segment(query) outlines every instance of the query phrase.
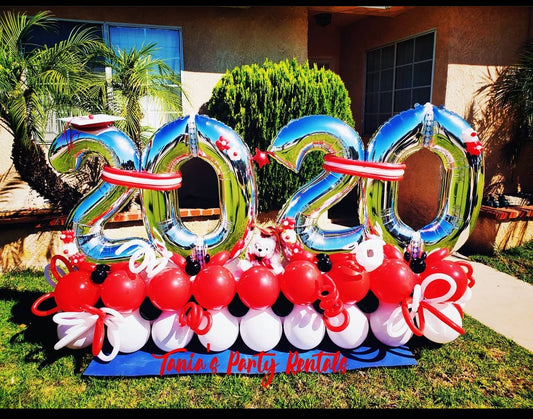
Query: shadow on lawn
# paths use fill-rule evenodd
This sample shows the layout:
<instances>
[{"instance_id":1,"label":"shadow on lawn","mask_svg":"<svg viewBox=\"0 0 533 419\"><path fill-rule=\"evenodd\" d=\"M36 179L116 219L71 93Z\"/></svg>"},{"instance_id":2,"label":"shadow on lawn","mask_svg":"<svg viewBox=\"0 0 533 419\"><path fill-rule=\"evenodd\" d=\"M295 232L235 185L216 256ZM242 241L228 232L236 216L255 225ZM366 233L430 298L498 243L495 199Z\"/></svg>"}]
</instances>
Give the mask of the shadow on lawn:
<instances>
[{"instance_id":1,"label":"shadow on lawn","mask_svg":"<svg viewBox=\"0 0 533 419\"><path fill-rule=\"evenodd\" d=\"M26 363L38 363L40 369L52 364L58 360L66 356L73 356L74 360L76 373L82 372L87 367L87 354L91 355L90 348L78 350L72 350L65 347L58 350L54 349L54 346L57 341L57 326L52 319L52 315L44 316L37 316L32 313L31 306L43 293L39 292L25 291L18 291L4 288L0 290L0 300L12 300L16 302L11 311L12 316L9 320L15 324L28 326L23 330L12 336L9 343L15 346L20 343L28 343L37 345L23 356ZM44 310L51 309L43 303L40 308Z\"/></svg>"}]
</instances>

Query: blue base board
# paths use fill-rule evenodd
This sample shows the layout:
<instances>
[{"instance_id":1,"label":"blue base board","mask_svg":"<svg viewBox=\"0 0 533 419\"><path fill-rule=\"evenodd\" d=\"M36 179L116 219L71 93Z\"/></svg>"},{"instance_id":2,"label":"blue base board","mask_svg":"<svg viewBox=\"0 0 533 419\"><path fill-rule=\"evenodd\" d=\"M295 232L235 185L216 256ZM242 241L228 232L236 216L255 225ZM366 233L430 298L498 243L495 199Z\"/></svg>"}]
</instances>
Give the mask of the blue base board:
<instances>
[{"instance_id":1,"label":"blue base board","mask_svg":"<svg viewBox=\"0 0 533 419\"><path fill-rule=\"evenodd\" d=\"M97 358L92 361L84 373L87 376L131 376L155 376L204 373L235 374L262 374L308 372L333 373L364 368L410 366L417 364L413 354L405 345L393 348L383 345L370 335L361 346L351 350L341 349L335 345L326 337L320 345L312 350L302 351L294 347L283 338L275 348L266 352L256 352L249 349L239 338L231 348L221 352L208 352L199 342L196 335L185 349L165 353L155 346L151 341L140 350L129 354L119 353L112 361L104 362ZM104 345L104 353L108 353Z\"/></svg>"}]
</instances>

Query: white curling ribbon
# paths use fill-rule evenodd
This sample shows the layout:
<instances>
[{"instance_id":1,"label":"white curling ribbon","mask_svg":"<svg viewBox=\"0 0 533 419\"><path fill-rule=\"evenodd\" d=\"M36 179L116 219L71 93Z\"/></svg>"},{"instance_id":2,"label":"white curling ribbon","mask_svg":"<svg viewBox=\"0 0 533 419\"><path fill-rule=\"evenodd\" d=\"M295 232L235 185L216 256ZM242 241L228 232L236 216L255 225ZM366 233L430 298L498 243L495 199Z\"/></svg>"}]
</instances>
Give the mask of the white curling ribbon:
<instances>
[{"instance_id":1,"label":"white curling ribbon","mask_svg":"<svg viewBox=\"0 0 533 419\"><path fill-rule=\"evenodd\" d=\"M172 254L168 251L166 249L162 250L163 257L158 259L154 250L149 244L141 240L133 239L123 244L116 250L115 254L119 255L132 246L140 246L131 256L128 264L130 271L137 274L145 270L149 278L154 276L165 268ZM143 260L137 266L136 264L139 260Z\"/></svg>"},{"instance_id":2,"label":"white curling ribbon","mask_svg":"<svg viewBox=\"0 0 533 419\"><path fill-rule=\"evenodd\" d=\"M411 304L409 304L410 312L410 316L414 319L417 315L420 303L422 300L433 305L434 304L445 302L454 295L458 285L455 282L450 276L443 273L435 273L425 277L420 285L416 284L413 290L413 299ZM430 284L437 280L443 280L449 283L450 287L447 293L441 296L433 298L425 298L424 295L426 289Z\"/></svg>"},{"instance_id":3,"label":"white curling ribbon","mask_svg":"<svg viewBox=\"0 0 533 419\"><path fill-rule=\"evenodd\" d=\"M389 320L386 324L386 331L388 336L392 338L399 338L406 335L410 331L409 327L405 321L402 311L401 306L397 306L392 312L390 316Z\"/></svg>"},{"instance_id":4,"label":"white curling ribbon","mask_svg":"<svg viewBox=\"0 0 533 419\"><path fill-rule=\"evenodd\" d=\"M104 318L104 323L107 327L108 339L109 341L114 342L113 349L109 355L104 354L102 349L99 353L97 357L103 361L108 362L114 359L120 350L120 336L119 329L124 319L121 313L111 308L106 307L102 307L101 310L110 315ZM113 335L112 338L108 335Z\"/></svg>"},{"instance_id":5,"label":"white curling ribbon","mask_svg":"<svg viewBox=\"0 0 533 419\"><path fill-rule=\"evenodd\" d=\"M443 273L435 273L426 277L422 282L421 287L421 292L424 297L424 293L428 285L432 282L438 280L443 280L449 283L450 287L447 293L439 297L431 298L424 298L425 301L429 303L439 303L448 301L455 293L457 289L457 285L455 281L448 275Z\"/></svg>"},{"instance_id":6,"label":"white curling ribbon","mask_svg":"<svg viewBox=\"0 0 533 419\"><path fill-rule=\"evenodd\" d=\"M54 349L58 350L75 342L79 337L88 332L93 328L94 329L98 315L85 312L61 312L55 314L53 317L53 321L58 324L58 335L60 326L67 326L64 332L64 336L54 345ZM93 342L91 338L90 341L88 340L86 345L79 345L81 346L86 346Z\"/></svg>"}]
</instances>

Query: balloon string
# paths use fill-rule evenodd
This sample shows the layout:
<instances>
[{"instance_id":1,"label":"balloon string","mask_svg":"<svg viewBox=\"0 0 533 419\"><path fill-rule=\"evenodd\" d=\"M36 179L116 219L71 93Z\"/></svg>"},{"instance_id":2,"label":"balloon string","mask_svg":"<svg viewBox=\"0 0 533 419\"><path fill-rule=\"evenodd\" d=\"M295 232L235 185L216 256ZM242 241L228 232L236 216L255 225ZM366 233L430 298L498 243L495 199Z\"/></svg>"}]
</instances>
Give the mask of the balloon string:
<instances>
[{"instance_id":1,"label":"balloon string","mask_svg":"<svg viewBox=\"0 0 533 419\"><path fill-rule=\"evenodd\" d=\"M202 307L191 301L186 304L182 309L179 316L179 322L181 326L189 326L193 331L199 335L203 335L207 333L210 329L212 325L212 316L209 311L205 311ZM201 324L204 319L207 321L207 325L200 329Z\"/></svg>"}]
</instances>

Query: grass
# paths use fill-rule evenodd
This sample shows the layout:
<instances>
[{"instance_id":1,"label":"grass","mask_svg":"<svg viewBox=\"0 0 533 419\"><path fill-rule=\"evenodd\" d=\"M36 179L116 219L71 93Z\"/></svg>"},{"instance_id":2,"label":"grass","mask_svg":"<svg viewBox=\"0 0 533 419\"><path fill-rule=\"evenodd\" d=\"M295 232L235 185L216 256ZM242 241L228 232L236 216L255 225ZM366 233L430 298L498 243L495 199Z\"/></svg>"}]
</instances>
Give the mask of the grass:
<instances>
[{"instance_id":1,"label":"grass","mask_svg":"<svg viewBox=\"0 0 533 419\"><path fill-rule=\"evenodd\" d=\"M397 409L454 408L533 408L533 354L525 349L466 315L462 322L465 333L451 342L440 345L423 338L413 338L408 344L416 359L417 365L405 367L382 367L353 370L345 373L322 374L318 373L276 374L269 386L263 388L260 375L195 374L158 377L85 377L83 373L93 358L89 349L73 350L66 348L57 351L52 348L57 340L52 317L36 317L30 311L31 304L50 288L41 271L22 271L0 275L0 392L0 407L14 409L57 408L301 408Z\"/></svg>"},{"instance_id":2,"label":"grass","mask_svg":"<svg viewBox=\"0 0 533 419\"><path fill-rule=\"evenodd\" d=\"M482 263L500 271L511 275L532 285L533 285L533 241L524 244L524 245L501 251L496 250L493 255L468 255L470 260Z\"/></svg>"}]
</instances>

